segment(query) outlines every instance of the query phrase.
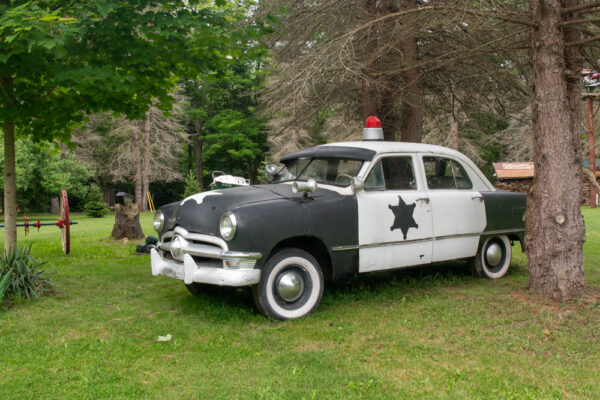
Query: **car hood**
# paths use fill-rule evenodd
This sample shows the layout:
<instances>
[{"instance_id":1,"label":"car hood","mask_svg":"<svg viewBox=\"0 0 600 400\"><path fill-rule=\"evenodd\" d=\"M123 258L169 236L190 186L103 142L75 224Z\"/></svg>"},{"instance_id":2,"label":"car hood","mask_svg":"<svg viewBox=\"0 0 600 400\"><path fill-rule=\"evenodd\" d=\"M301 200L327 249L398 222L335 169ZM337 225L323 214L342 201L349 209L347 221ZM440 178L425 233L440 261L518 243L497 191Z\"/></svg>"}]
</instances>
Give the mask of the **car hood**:
<instances>
[{"instance_id":1,"label":"car hood","mask_svg":"<svg viewBox=\"0 0 600 400\"><path fill-rule=\"evenodd\" d=\"M219 221L225 211L235 211L237 207L250 205L254 203L263 203L274 201L290 201L294 202L313 201L323 197L340 196L335 192L327 189L321 188L310 194L308 199L304 201L302 193L293 193L291 184L270 184L266 185L260 185L246 186L210 191L199 193L185 199L179 204L175 224L180 226L191 232L204 233L219 236Z\"/></svg>"}]
</instances>

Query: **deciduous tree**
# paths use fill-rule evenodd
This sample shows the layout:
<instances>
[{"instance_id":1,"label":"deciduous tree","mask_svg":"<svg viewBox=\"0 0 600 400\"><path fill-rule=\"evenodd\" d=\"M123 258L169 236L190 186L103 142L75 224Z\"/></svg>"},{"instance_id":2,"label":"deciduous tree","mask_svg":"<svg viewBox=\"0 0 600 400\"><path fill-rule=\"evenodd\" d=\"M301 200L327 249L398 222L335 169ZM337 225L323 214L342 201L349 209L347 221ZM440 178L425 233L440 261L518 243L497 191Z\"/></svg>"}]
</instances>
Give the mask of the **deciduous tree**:
<instances>
[{"instance_id":1,"label":"deciduous tree","mask_svg":"<svg viewBox=\"0 0 600 400\"><path fill-rule=\"evenodd\" d=\"M30 134L37 139L60 138L67 141L75 123L81 122L87 113L108 110L122 113L132 118L140 118L157 97L164 106L172 103L169 94L174 85L174 77L188 75L199 67L208 67L226 54L220 45L227 43L217 28L221 17L210 4L194 0L136 0L68 1L46 0L42 1L2 0L0 6L0 117L3 125L5 148L5 251L16 246L16 220L14 134Z\"/></svg>"}]
</instances>

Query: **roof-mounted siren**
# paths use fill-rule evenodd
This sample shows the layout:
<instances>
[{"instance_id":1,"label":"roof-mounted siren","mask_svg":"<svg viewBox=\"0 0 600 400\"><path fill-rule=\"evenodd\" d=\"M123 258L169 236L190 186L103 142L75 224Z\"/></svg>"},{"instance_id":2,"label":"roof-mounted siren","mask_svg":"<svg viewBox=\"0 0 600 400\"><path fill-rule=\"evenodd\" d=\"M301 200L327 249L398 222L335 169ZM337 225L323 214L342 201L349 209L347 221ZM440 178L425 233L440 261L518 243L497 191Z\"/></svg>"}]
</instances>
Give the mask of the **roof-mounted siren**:
<instances>
[{"instance_id":1,"label":"roof-mounted siren","mask_svg":"<svg viewBox=\"0 0 600 400\"><path fill-rule=\"evenodd\" d=\"M366 121L365 126L363 130L363 141L384 141L383 131L381 127L381 121L375 116L369 116Z\"/></svg>"}]
</instances>

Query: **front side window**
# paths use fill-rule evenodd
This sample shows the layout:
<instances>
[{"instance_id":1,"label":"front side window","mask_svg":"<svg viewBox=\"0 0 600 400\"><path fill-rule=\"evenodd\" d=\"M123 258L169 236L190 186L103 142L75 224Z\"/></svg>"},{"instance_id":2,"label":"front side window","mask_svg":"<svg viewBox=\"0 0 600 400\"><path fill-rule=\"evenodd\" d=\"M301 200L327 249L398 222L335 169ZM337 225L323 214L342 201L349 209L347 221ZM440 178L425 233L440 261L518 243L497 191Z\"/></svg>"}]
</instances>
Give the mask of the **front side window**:
<instances>
[{"instance_id":1,"label":"front side window","mask_svg":"<svg viewBox=\"0 0 600 400\"><path fill-rule=\"evenodd\" d=\"M293 160L286 165L272 181L272 183L280 183L285 181L314 179L320 183L342 186L349 186L353 178L357 175L362 165L363 161L359 160L332 157L328 158L298 159Z\"/></svg>"},{"instance_id":2,"label":"front side window","mask_svg":"<svg viewBox=\"0 0 600 400\"><path fill-rule=\"evenodd\" d=\"M379 160L365 181L365 191L371 191L396 190L417 190L412 160L411 156L403 156L401 157L387 157Z\"/></svg>"},{"instance_id":3,"label":"front side window","mask_svg":"<svg viewBox=\"0 0 600 400\"><path fill-rule=\"evenodd\" d=\"M426 175L427 183L429 189L472 189L472 184L464 168L457 161L441 157L434 157L429 156L423 157L423 161Z\"/></svg>"}]
</instances>

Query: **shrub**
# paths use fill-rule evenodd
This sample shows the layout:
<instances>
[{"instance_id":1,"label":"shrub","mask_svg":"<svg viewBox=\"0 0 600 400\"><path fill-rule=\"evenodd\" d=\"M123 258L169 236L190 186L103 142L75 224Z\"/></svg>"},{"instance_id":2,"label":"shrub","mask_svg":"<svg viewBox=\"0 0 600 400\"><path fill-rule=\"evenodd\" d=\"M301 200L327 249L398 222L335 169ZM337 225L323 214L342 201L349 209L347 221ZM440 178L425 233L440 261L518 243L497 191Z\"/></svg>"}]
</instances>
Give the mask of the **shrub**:
<instances>
[{"instance_id":1,"label":"shrub","mask_svg":"<svg viewBox=\"0 0 600 400\"><path fill-rule=\"evenodd\" d=\"M103 200L103 196L101 191L98 185L92 184L90 187L86 200L85 206L84 206L86 214L91 217L98 218L102 217L108 213L108 209L107 205Z\"/></svg>"},{"instance_id":2,"label":"shrub","mask_svg":"<svg viewBox=\"0 0 600 400\"><path fill-rule=\"evenodd\" d=\"M183 197L183 199L195 194L201 192L198 181L192 170L191 169L185 179L185 187Z\"/></svg>"},{"instance_id":3,"label":"shrub","mask_svg":"<svg viewBox=\"0 0 600 400\"><path fill-rule=\"evenodd\" d=\"M55 291L55 286L54 282L41 267L45 263L36 261L31 255L31 245L23 247L19 247L4 254L0 261L0 302L4 298L28 299L37 298Z\"/></svg>"}]
</instances>

